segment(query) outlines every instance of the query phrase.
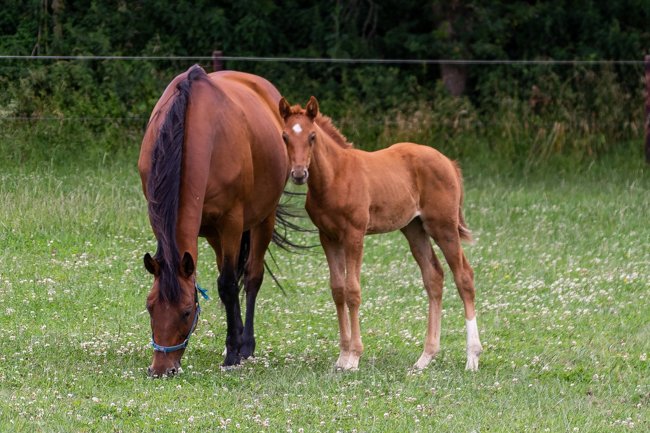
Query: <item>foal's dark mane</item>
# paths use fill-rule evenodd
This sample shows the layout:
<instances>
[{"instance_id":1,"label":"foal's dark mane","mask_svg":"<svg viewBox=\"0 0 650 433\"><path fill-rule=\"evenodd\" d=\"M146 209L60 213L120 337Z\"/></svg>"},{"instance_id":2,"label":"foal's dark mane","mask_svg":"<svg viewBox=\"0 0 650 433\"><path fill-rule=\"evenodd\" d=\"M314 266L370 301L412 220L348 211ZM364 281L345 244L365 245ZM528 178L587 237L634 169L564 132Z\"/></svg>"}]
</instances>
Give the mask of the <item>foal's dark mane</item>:
<instances>
[{"instance_id":1,"label":"foal's dark mane","mask_svg":"<svg viewBox=\"0 0 650 433\"><path fill-rule=\"evenodd\" d=\"M354 147L352 143L348 141L348 140L334 125L331 118L320 113L319 113L314 122L332 139L342 148L350 148ZM294 115L298 114L302 115L306 115L306 110L299 105L295 105L291 107L290 115Z\"/></svg>"},{"instance_id":2,"label":"foal's dark mane","mask_svg":"<svg viewBox=\"0 0 650 433\"><path fill-rule=\"evenodd\" d=\"M181 288L177 275L180 263L180 258L176 238L176 228L178 213L181 178L181 168L185 130L185 117L192 81L199 79L208 79L205 72L199 65L194 65L188 72L186 78L179 82L176 87L175 97L160 130L153 147L152 156L151 170L147 183L147 193L149 217L158 242L155 258L160 265L159 284L159 295L163 301L174 302L178 300L181 292Z\"/></svg>"}]
</instances>

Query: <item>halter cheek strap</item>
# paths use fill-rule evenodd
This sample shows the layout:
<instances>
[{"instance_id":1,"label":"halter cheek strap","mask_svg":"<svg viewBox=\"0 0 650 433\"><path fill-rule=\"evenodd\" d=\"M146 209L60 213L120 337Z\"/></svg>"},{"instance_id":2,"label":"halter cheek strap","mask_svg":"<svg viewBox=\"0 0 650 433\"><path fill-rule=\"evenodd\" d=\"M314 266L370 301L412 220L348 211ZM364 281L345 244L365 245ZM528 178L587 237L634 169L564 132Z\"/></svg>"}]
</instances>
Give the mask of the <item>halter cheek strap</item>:
<instances>
[{"instance_id":1,"label":"halter cheek strap","mask_svg":"<svg viewBox=\"0 0 650 433\"><path fill-rule=\"evenodd\" d=\"M196 298L196 304L197 306L192 326L185 340L181 343L177 345L171 346L166 346L158 345L154 340L154 336L152 331L151 344L153 348L156 352L168 353L180 350L186 348L189 342L190 337L194 331L196 327L201 310L198 297L199 292L204 299L209 300L209 296L207 294L207 290L200 287L198 283L195 282Z\"/></svg>"}]
</instances>

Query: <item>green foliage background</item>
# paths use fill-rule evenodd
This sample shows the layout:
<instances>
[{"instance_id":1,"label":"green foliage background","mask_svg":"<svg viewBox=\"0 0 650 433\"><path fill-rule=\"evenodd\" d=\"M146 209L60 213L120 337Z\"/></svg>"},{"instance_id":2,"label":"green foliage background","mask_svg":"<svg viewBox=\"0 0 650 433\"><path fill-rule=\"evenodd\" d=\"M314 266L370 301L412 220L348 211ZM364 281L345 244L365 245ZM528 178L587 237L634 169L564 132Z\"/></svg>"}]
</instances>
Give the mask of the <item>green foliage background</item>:
<instances>
[{"instance_id":1,"label":"green foliage background","mask_svg":"<svg viewBox=\"0 0 650 433\"><path fill-rule=\"evenodd\" d=\"M0 53L6 55L182 56L209 56L215 48L230 56L366 58L389 59L640 60L650 47L650 2L646 0L602 1L419 1L415 0L355 1L257 0L179 2L175 1L7 0L0 11ZM466 67L467 85L464 97L452 98L441 84L440 65L388 65L227 61L225 67L257 73L271 80L293 102L304 102L312 93L357 146L371 149L385 146L399 139L430 143L457 157L476 152L476 141L509 160L527 165L561 153L585 159L612 149L611 143L638 139L643 127L642 65L473 65ZM5 134L26 128L25 118L53 118L60 121L26 123L28 128L43 130L48 137L65 130L80 137L90 132L101 152L113 153L138 134L166 83L194 62L165 60L0 60L0 120ZM14 145L0 144L4 155L23 161L52 152L11 137ZM60 147L77 152L86 140L74 144L66 133ZM116 138L115 127L128 134Z\"/></svg>"}]
</instances>

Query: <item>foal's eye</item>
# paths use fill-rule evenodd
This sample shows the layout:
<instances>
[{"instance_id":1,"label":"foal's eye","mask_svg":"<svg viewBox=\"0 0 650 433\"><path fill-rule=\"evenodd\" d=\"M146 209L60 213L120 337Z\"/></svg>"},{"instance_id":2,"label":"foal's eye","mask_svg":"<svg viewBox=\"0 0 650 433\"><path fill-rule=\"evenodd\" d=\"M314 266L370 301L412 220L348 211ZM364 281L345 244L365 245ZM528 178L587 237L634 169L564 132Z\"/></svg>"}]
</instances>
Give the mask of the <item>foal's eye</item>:
<instances>
[{"instance_id":1,"label":"foal's eye","mask_svg":"<svg viewBox=\"0 0 650 433\"><path fill-rule=\"evenodd\" d=\"M285 143L288 143L289 136L288 135L286 132L283 132L282 135L282 137Z\"/></svg>"},{"instance_id":2,"label":"foal's eye","mask_svg":"<svg viewBox=\"0 0 650 433\"><path fill-rule=\"evenodd\" d=\"M316 138L315 132L311 132L313 133L310 133L308 139L309 139L309 143L312 144L315 142L315 138Z\"/></svg>"}]
</instances>

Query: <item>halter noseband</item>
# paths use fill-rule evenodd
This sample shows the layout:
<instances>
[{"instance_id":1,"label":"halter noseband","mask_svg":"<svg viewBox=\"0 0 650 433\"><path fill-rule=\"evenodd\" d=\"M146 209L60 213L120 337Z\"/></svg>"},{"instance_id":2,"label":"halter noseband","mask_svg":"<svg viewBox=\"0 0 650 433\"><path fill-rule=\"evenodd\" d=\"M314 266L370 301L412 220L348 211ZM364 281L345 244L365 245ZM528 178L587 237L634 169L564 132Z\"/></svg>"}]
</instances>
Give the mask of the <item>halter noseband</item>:
<instances>
[{"instance_id":1,"label":"halter noseband","mask_svg":"<svg viewBox=\"0 0 650 433\"><path fill-rule=\"evenodd\" d=\"M195 286L196 310L192 326L185 340L181 343L177 345L171 346L166 346L158 345L154 340L154 335L152 330L151 344L155 352L169 353L186 348L189 342L190 337L194 331L196 327L201 310L199 302L198 294L199 292L204 299L209 300L209 296L207 294L207 290L200 287L196 281Z\"/></svg>"}]
</instances>

